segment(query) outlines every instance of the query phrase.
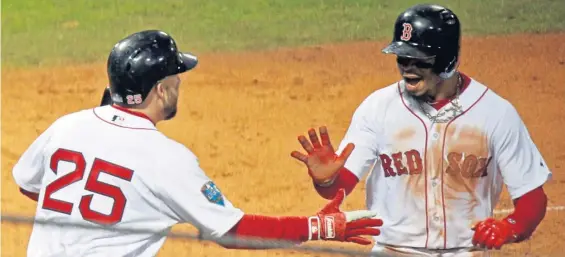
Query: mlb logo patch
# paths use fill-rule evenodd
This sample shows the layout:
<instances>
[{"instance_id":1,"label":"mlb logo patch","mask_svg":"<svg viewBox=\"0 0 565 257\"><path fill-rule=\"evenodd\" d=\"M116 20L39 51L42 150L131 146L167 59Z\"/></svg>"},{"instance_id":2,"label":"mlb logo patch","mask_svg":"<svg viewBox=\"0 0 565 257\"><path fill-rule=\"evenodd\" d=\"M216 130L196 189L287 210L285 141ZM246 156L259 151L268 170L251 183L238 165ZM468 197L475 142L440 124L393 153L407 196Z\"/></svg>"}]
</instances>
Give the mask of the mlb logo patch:
<instances>
[{"instance_id":1,"label":"mlb logo patch","mask_svg":"<svg viewBox=\"0 0 565 257\"><path fill-rule=\"evenodd\" d=\"M123 122L125 119L123 117L116 115L115 114L112 118L112 121L115 122Z\"/></svg>"},{"instance_id":2,"label":"mlb logo patch","mask_svg":"<svg viewBox=\"0 0 565 257\"><path fill-rule=\"evenodd\" d=\"M201 191L208 201L219 205L224 206L224 201L223 196L220 191L215 184L211 181L209 181L202 186Z\"/></svg>"}]
</instances>

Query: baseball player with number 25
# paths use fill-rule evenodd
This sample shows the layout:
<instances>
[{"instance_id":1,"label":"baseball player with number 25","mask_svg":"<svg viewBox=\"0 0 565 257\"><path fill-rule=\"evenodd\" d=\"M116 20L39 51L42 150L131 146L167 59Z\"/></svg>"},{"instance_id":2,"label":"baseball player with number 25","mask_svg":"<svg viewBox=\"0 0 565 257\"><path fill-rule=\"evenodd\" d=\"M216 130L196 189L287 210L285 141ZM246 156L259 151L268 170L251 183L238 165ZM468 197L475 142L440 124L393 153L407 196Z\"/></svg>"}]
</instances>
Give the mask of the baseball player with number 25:
<instances>
[{"instance_id":1,"label":"baseball player with number 25","mask_svg":"<svg viewBox=\"0 0 565 257\"><path fill-rule=\"evenodd\" d=\"M197 63L196 57L190 54L179 52L173 38L161 31L149 30L132 34L116 44L110 54L108 61L109 86L104 92L101 106L72 113L59 118L40 135L23 154L13 169L13 178L25 195L37 201L36 218L48 222L65 222L105 227L113 230L91 230L75 227L62 227L34 224L28 248L28 257L135 256L155 256L166 238L162 234L150 233L130 233L119 230L124 228L166 232L176 223L190 223L199 228L206 238L220 238L226 235L270 239L279 239L299 243L311 240L329 240L370 245L370 240L361 236L377 236L382 222L373 211L363 210L342 212L339 208L346 194L343 189L334 194L333 200L313 216L273 217L247 214L232 205L200 167L197 157L186 147L167 137L156 129L157 122L173 118L176 114L180 80L178 74L193 69ZM224 244L229 248L252 248L251 244Z\"/></svg>"},{"instance_id":2,"label":"baseball player with number 25","mask_svg":"<svg viewBox=\"0 0 565 257\"><path fill-rule=\"evenodd\" d=\"M356 108L348 129L336 152L347 153L348 159L337 158L325 127L319 128L320 140L314 128L308 131L310 141L304 136L297 137L307 154L295 151L290 154L305 164L319 194L328 199L334 197L339 188L346 188L347 194L352 191L360 179L369 173L366 183L366 202L368 209L378 211L384 223L373 250L377 252L413 256L488 256L488 249L499 249L505 244L520 242L529 237L545 215L547 199L542 187L551 177L551 173L513 105L476 80L458 71L460 44L460 22L452 10L436 5L415 5L400 14L395 23L393 40L382 52L395 54L402 80L372 93ZM493 210L498 202L503 185L507 187L515 206L514 212L501 219L492 219Z\"/></svg>"}]
</instances>

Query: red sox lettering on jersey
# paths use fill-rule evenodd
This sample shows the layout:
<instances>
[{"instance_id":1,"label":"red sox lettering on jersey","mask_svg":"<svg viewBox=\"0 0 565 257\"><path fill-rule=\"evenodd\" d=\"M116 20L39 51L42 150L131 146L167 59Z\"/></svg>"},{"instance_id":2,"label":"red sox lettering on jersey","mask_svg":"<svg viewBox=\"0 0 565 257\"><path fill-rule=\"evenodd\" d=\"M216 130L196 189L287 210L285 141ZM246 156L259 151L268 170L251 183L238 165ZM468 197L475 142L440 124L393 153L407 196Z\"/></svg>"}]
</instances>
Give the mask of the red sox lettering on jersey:
<instances>
[{"instance_id":1,"label":"red sox lettering on jersey","mask_svg":"<svg viewBox=\"0 0 565 257\"><path fill-rule=\"evenodd\" d=\"M513 106L507 101L477 81L462 74L465 88L457 100L437 110L428 105L422 105L406 93L403 80L376 91L364 100L354 113L351 124L340 146L338 153L349 143L355 143L355 149L345 164L345 168L351 171L360 179L370 172L366 182L366 189L368 208L380 212L386 226L379 237L374 238L378 243L435 249L470 247L473 234L471 227L474 223L488 218L492 213L505 183L511 196L515 198L543 184L551 175L540 153L530 138L527 129ZM430 117L438 119L450 117L447 122L434 122Z\"/></svg>"}]
</instances>

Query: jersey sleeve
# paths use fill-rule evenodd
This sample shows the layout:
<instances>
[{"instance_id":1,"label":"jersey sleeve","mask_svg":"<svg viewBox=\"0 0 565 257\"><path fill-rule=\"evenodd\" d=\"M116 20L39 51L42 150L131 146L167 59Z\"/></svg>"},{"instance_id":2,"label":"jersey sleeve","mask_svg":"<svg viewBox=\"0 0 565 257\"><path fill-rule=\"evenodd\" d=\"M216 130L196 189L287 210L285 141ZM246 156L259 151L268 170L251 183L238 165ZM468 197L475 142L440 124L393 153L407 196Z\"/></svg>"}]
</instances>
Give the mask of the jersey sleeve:
<instances>
[{"instance_id":1,"label":"jersey sleeve","mask_svg":"<svg viewBox=\"0 0 565 257\"><path fill-rule=\"evenodd\" d=\"M38 136L19 158L12 170L13 177L17 185L21 188L29 192L35 193L39 193L45 169L44 157L47 144L52 135L54 124L53 124Z\"/></svg>"},{"instance_id":2,"label":"jersey sleeve","mask_svg":"<svg viewBox=\"0 0 565 257\"><path fill-rule=\"evenodd\" d=\"M172 172L166 172L167 176L161 176L159 191L161 198L170 209L173 217L180 223L189 223L198 228L205 236L218 238L222 236L237 224L243 216L243 211L233 206L232 204L220 190L218 186L207 176L201 168L196 157L189 156L174 166Z\"/></svg>"},{"instance_id":3,"label":"jersey sleeve","mask_svg":"<svg viewBox=\"0 0 565 257\"><path fill-rule=\"evenodd\" d=\"M359 107L355 111L353 115L349 126L336 152L337 154L341 153L348 143L352 143L356 146L344 165L344 167L354 174L360 180L373 168L379 168L378 165L373 165L377 159L379 133L375 118L368 116L373 113L372 108L373 101L371 96L363 101Z\"/></svg>"},{"instance_id":4,"label":"jersey sleeve","mask_svg":"<svg viewBox=\"0 0 565 257\"><path fill-rule=\"evenodd\" d=\"M493 137L494 153L497 164L512 199L515 199L540 186L550 179L552 174L540 152L530 137L529 133L524 123L513 106L509 105L506 110L505 114L495 129Z\"/></svg>"}]
</instances>

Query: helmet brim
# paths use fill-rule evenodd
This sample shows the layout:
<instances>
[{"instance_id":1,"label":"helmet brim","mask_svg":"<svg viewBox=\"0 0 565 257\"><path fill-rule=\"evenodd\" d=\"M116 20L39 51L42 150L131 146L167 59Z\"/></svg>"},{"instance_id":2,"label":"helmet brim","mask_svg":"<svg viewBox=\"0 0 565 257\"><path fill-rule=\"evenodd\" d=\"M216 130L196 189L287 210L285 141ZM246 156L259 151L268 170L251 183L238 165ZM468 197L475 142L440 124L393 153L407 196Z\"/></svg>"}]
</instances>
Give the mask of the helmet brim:
<instances>
[{"instance_id":1,"label":"helmet brim","mask_svg":"<svg viewBox=\"0 0 565 257\"><path fill-rule=\"evenodd\" d=\"M196 67L198 63L198 58L194 55L190 53L184 53L180 52L178 53L179 57L179 62L177 67L178 73L181 73L192 69Z\"/></svg>"},{"instance_id":2,"label":"helmet brim","mask_svg":"<svg viewBox=\"0 0 565 257\"><path fill-rule=\"evenodd\" d=\"M398 56L410 58L424 59L428 59L436 57L433 55L428 54L414 46L411 45L405 42L400 41L396 41L391 43L381 51L386 54L394 54Z\"/></svg>"}]
</instances>

